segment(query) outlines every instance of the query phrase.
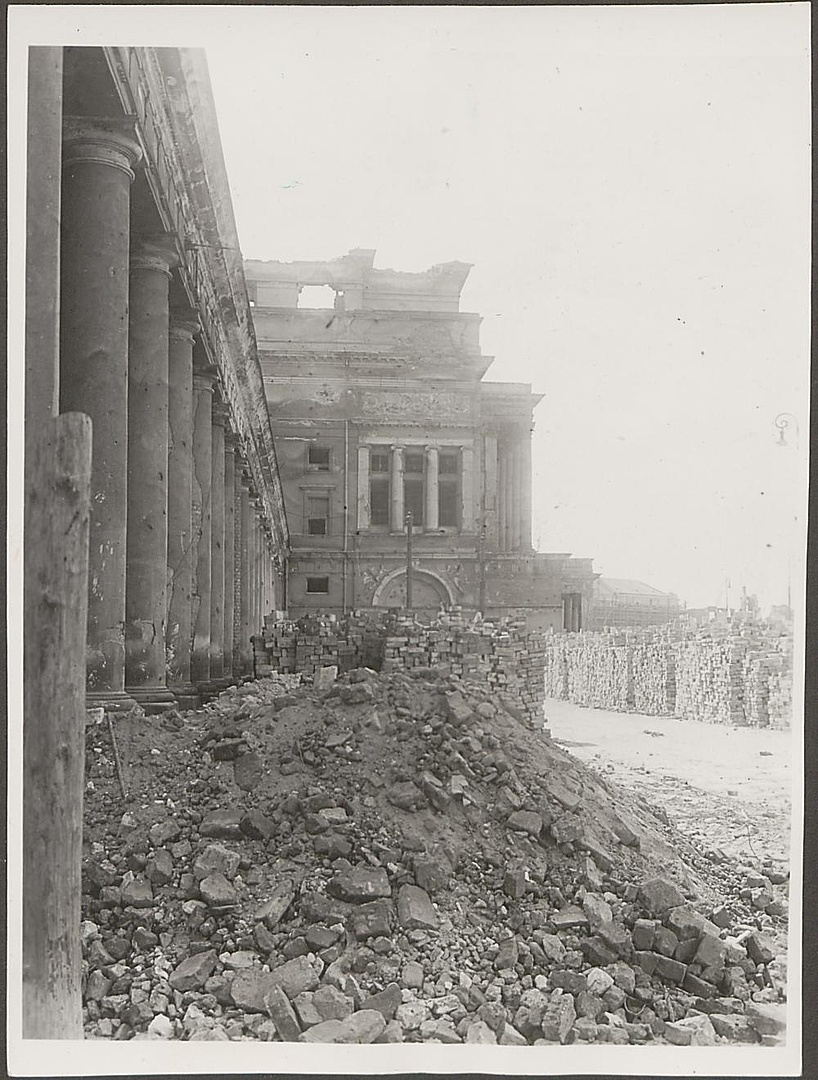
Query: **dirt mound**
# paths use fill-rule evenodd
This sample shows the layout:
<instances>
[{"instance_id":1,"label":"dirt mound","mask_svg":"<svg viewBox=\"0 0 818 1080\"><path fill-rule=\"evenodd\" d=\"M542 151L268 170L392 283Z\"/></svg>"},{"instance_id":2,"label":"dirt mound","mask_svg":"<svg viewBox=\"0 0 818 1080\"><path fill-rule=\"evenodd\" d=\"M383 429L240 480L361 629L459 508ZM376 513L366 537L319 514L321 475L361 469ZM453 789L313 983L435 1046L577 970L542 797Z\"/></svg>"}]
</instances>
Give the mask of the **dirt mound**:
<instances>
[{"instance_id":1,"label":"dirt mound","mask_svg":"<svg viewBox=\"0 0 818 1080\"><path fill-rule=\"evenodd\" d=\"M636 796L615 788L530 726L519 711L481 689L428 668L382 676L361 668L326 688L296 687L297 677L280 676L235 688L196 714L122 718L115 729L125 796L106 726L89 730L84 913L86 1029L88 1036L290 1040L334 1042L412 1041L529 1043L586 1041L645 1042L776 1041L782 1029L780 993L768 973L774 955L761 924L782 916L781 883L736 881L734 867L713 864Z\"/></svg>"}]
</instances>

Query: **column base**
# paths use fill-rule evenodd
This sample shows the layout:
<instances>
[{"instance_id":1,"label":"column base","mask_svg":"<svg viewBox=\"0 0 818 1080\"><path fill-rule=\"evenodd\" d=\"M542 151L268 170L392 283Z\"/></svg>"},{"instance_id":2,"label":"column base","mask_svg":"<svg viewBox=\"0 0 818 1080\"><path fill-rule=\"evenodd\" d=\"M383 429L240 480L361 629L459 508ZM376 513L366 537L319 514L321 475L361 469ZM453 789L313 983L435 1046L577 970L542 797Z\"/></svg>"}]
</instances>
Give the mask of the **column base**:
<instances>
[{"instance_id":1,"label":"column base","mask_svg":"<svg viewBox=\"0 0 818 1080\"><path fill-rule=\"evenodd\" d=\"M196 686L191 683L180 683L178 684L170 683L168 688L174 695L176 702L176 707L180 712L198 709L201 703L200 695Z\"/></svg>"},{"instance_id":2,"label":"column base","mask_svg":"<svg viewBox=\"0 0 818 1080\"><path fill-rule=\"evenodd\" d=\"M147 686L135 688L126 687L126 690L141 707L150 715L163 712L175 707L177 703L175 695L165 686Z\"/></svg>"},{"instance_id":3,"label":"column base","mask_svg":"<svg viewBox=\"0 0 818 1080\"><path fill-rule=\"evenodd\" d=\"M106 712L112 712L117 714L130 712L137 704L136 700L127 691L95 691L86 693L85 698L86 709L97 708L104 708Z\"/></svg>"}]
</instances>

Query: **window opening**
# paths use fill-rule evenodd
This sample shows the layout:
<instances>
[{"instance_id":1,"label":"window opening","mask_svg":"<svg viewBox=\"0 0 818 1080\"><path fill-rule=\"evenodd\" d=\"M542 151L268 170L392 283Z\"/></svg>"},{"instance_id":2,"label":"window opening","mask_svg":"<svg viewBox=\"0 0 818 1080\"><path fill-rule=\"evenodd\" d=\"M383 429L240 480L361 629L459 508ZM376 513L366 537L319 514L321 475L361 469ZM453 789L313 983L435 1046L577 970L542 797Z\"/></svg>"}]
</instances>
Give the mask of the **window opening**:
<instances>
[{"instance_id":1,"label":"window opening","mask_svg":"<svg viewBox=\"0 0 818 1080\"><path fill-rule=\"evenodd\" d=\"M460 455L458 450L447 451L440 451L439 457L438 494L438 518L440 527L458 527L460 523Z\"/></svg>"},{"instance_id":2,"label":"window opening","mask_svg":"<svg viewBox=\"0 0 818 1080\"><path fill-rule=\"evenodd\" d=\"M308 535L327 535L329 518L329 498L322 496L307 496L307 520L308 526L307 531Z\"/></svg>"},{"instance_id":3,"label":"window opening","mask_svg":"<svg viewBox=\"0 0 818 1080\"><path fill-rule=\"evenodd\" d=\"M330 449L326 447L314 445L310 444L308 448L308 465L312 468L321 471L329 471L330 467Z\"/></svg>"},{"instance_id":4,"label":"window opening","mask_svg":"<svg viewBox=\"0 0 818 1080\"><path fill-rule=\"evenodd\" d=\"M308 594L329 594L329 576L308 576L306 590Z\"/></svg>"},{"instance_id":5,"label":"window opening","mask_svg":"<svg viewBox=\"0 0 818 1080\"><path fill-rule=\"evenodd\" d=\"M389 506L390 486L389 473L390 459L388 447L375 447L370 450L370 523L374 526L389 526Z\"/></svg>"},{"instance_id":6,"label":"window opening","mask_svg":"<svg viewBox=\"0 0 818 1080\"><path fill-rule=\"evenodd\" d=\"M336 290L326 285L304 285L299 288L297 307L301 309L335 309Z\"/></svg>"}]
</instances>

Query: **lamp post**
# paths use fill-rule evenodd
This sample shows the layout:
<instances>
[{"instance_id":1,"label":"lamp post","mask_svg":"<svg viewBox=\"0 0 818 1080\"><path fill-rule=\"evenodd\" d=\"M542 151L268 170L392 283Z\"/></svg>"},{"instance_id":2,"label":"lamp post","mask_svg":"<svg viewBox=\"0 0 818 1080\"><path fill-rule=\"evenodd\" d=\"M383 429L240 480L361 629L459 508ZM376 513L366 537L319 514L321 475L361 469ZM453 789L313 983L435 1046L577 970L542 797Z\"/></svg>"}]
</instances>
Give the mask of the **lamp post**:
<instances>
[{"instance_id":1,"label":"lamp post","mask_svg":"<svg viewBox=\"0 0 818 1080\"><path fill-rule=\"evenodd\" d=\"M413 531L413 511L407 510L405 518L407 534L406 557L406 609L412 609L412 553Z\"/></svg>"}]
</instances>

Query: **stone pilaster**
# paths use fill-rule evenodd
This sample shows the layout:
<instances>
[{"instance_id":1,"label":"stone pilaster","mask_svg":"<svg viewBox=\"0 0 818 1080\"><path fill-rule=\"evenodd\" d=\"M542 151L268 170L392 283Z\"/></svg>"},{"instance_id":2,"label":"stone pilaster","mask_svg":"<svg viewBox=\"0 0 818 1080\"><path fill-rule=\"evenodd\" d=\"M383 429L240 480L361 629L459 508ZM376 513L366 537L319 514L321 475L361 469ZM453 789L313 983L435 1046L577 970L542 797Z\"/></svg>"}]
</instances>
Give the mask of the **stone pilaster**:
<instances>
[{"instance_id":1,"label":"stone pilaster","mask_svg":"<svg viewBox=\"0 0 818 1080\"><path fill-rule=\"evenodd\" d=\"M439 448L435 445L430 445L425 448L425 515L424 529L428 532L436 532L439 527Z\"/></svg>"},{"instance_id":2,"label":"stone pilaster","mask_svg":"<svg viewBox=\"0 0 818 1080\"><path fill-rule=\"evenodd\" d=\"M483 454L484 452L483 481L484 488L482 500L483 506L485 531L484 540L491 547L495 547L499 544L498 535L498 481L497 440L495 435L487 434L484 439Z\"/></svg>"},{"instance_id":3,"label":"stone pilaster","mask_svg":"<svg viewBox=\"0 0 818 1080\"><path fill-rule=\"evenodd\" d=\"M214 368L204 365L200 368L194 368L194 469L192 495L193 527L196 544L193 599L193 643L191 661L191 680L198 686L207 684L210 679L211 545L212 426L212 403L216 372Z\"/></svg>"},{"instance_id":4,"label":"stone pilaster","mask_svg":"<svg viewBox=\"0 0 818 1080\"><path fill-rule=\"evenodd\" d=\"M168 396L169 317L168 298L171 266L178 261L171 236L163 235L141 239L132 246L130 261L128 407L128 487L126 587L126 691L146 709L169 707L175 700L166 683L165 631L167 614Z\"/></svg>"},{"instance_id":5,"label":"stone pilaster","mask_svg":"<svg viewBox=\"0 0 818 1080\"><path fill-rule=\"evenodd\" d=\"M86 666L89 704L128 709L134 701L125 692L125 601L127 522L128 323L128 280L130 237L130 186L134 176L133 169L141 154L131 121L109 121L67 118L64 124L60 292L60 412L85 412L93 424L88 623Z\"/></svg>"},{"instance_id":6,"label":"stone pilaster","mask_svg":"<svg viewBox=\"0 0 818 1080\"><path fill-rule=\"evenodd\" d=\"M200 328L193 311L171 311L169 334L168 457L168 609L166 639L166 663L168 684L181 708L191 708L196 706L196 689L191 682L192 591L193 563L196 547L192 523L193 450L193 353L194 337Z\"/></svg>"},{"instance_id":7,"label":"stone pilaster","mask_svg":"<svg viewBox=\"0 0 818 1080\"><path fill-rule=\"evenodd\" d=\"M395 445L391 449L390 516L390 531L394 533L405 531L404 514L404 447Z\"/></svg>"},{"instance_id":8,"label":"stone pilaster","mask_svg":"<svg viewBox=\"0 0 818 1080\"><path fill-rule=\"evenodd\" d=\"M363 445L358 447L357 488L357 530L369 529L371 520L370 489L370 446Z\"/></svg>"},{"instance_id":9,"label":"stone pilaster","mask_svg":"<svg viewBox=\"0 0 818 1080\"><path fill-rule=\"evenodd\" d=\"M461 531L468 533L473 532L475 528L474 481L474 451L472 446L466 445L461 448Z\"/></svg>"},{"instance_id":10,"label":"stone pilaster","mask_svg":"<svg viewBox=\"0 0 818 1080\"><path fill-rule=\"evenodd\" d=\"M226 408L222 400L214 400L212 407L211 488L211 593L210 616L210 679L218 681L224 677L224 657L225 547L225 425L227 418Z\"/></svg>"}]
</instances>

